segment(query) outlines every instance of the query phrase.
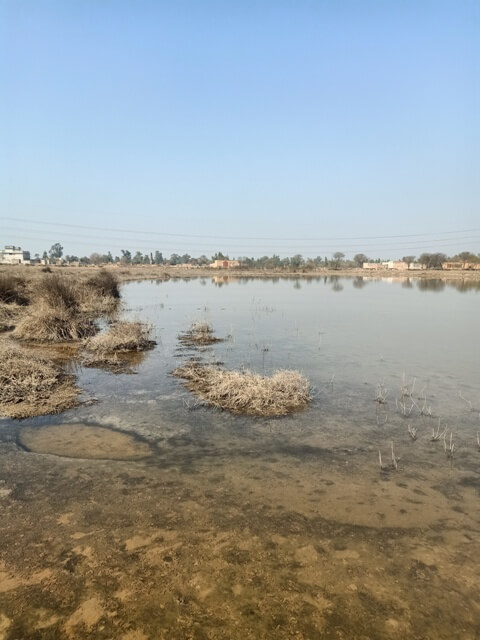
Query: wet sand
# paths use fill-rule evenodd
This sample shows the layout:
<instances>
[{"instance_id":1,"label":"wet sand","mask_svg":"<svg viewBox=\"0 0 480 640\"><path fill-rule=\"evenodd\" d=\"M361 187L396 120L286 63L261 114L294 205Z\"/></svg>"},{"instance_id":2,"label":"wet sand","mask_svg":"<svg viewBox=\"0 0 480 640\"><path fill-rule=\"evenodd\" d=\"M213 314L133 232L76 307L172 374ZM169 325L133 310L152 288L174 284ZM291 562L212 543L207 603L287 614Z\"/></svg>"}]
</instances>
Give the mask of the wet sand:
<instances>
[{"instance_id":1,"label":"wet sand","mask_svg":"<svg viewBox=\"0 0 480 640\"><path fill-rule=\"evenodd\" d=\"M429 469L412 465L397 472L379 473L370 448L326 447L311 437L288 438L274 431L257 434L255 445L244 439L217 440L185 435L158 442L151 457L140 461L80 460L20 450L13 441L15 429L4 434L1 453L0 502L2 506L0 564L0 639L119 638L125 640L203 638L336 638L354 639L417 638L473 640L478 637L480 620L480 592L478 572L480 514L476 451L465 456L462 472L445 465L442 451L432 450L437 463ZM92 436L84 430L87 456ZM83 431L76 427L77 447Z\"/></svg>"}]
</instances>

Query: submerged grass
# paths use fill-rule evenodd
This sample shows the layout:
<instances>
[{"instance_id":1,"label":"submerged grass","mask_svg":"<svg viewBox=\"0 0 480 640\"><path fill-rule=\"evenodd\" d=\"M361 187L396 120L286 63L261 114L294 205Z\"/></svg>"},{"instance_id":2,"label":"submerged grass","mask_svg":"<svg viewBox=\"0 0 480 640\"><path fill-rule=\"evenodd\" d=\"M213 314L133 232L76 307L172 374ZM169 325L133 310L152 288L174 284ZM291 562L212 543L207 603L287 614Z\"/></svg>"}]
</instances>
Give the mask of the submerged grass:
<instances>
[{"instance_id":1,"label":"submerged grass","mask_svg":"<svg viewBox=\"0 0 480 640\"><path fill-rule=\"evenodd\" d=\"M182 344L193 346L201 346L223 341L222 339L214 336L213 327L207 322L195 321L186 332L179 335L179 339Z\"/></svg>"},{"instance_id":2,"label":"submerged grass","mask_svg":"<svg viewBox=\"0 0 480 640\"><path fill-rule=\"evenodd\" d=\"M311 387L306 377L296 371L286 370L279 370L271 376L264 376L248 371L229 371L210 365L205 365L196 361L191 361L174 370L172 375L185 379L187 388L199 395L208 405L234 413L255 416L282 416L301 409L307 406L311 400Z\"/></svg>"},{"instance_id":3,"label":"submerged grass","mask_svg":"<svg viewBox=\"0 0 480 640\"><path fill-rule=\"evenodd\" d=\"M0 413L12 417L23 417L45 413L55 413L75 405L79 390L74 386L72 377L65 374L63 370L49 361L16 348L8 347L1 347L0 352Z\"/></svg>"}]
</instances>

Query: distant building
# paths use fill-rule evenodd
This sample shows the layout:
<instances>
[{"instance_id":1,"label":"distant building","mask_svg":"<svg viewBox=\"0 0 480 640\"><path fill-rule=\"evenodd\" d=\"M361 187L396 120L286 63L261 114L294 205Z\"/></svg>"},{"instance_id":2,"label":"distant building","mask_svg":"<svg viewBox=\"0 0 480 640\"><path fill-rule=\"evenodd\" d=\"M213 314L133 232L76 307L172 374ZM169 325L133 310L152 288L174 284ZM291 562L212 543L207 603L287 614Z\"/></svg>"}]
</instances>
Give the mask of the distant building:
<instances>
[{"instance_id":1,"label":"distant building","mask_svg":"<svg viewBox=\"0 0 480 640\"><path fill-rule=\"evenodd\" d=\"M480 270L480 263L464 262L445 262L441 264L443 270Z\"/></svg>"},{"instance_id":2,"label":"distant building","mask_svg":"<svg viewBox=\"0 0 480 640\"><path fill-rule=\"evenodd\" d=\"M380 270L384 268L382 264L380 263L363 262L363 269L374 270Z\"/></svg>"},{"instance_id":3,"label":"distant building","mask_svg":"<svg viewBox=\"0 0 480 640\"><path fill-rule=\"evenodd\" d=\"M399 270L407 270L409 266L406 262L402 261L388 261L382 263L384 267L384 268L388 269Z\"/></svg>"},{"instance_id":4,"label":"distant building","mask_svg":"<svg viewBox=\"0 0 480 640\"><path fill-rule=\"evenodd\" d=\"M224 259L226 260L216 260L209 265L212 268L224 268L226 269L240 267L240 261L236 260L230 260Z\"/></svg>"},{"instance_id":5,"label":"distant building","mask_svg":"<svg viewBox=\"0 0 480 640\"><path fill-rule=\"evenodd\" d=\"M0 264L30 264L30 252L26 251L22 251L21 247L6 245L4 249L0 251Z\"/></svg>"}]
</instances>

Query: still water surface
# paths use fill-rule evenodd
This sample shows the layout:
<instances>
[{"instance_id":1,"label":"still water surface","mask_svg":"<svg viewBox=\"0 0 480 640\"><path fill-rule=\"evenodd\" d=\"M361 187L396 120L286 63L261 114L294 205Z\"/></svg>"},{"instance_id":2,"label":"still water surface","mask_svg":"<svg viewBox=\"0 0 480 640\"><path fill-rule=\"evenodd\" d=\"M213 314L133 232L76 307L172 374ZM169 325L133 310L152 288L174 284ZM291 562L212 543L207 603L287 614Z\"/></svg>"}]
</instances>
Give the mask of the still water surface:
<instances>
[{"instance_id":1,"label":"still water surface","mask_svg":"<svg viewBox=\"0 0 480 640\"><path fill-rule=\"evenodd\" d=\"M4 595L5 638L47 637L198 638L480 638L480 552L479 471L480 391L479 288L446 285L440 281L395 281L336 278L259 280L221 278L132 283L123 287L124 316L152 323L157 344L129 375L79 368L79 385L99 401L59 415L3 424L6 466L5 481L23 509L11 516L5 548L5 571L16 565L21 588L0 591L0 606ZM299 369L309 378L314 389L313 404L305 411L280 419L245 418L201 407L170 371L191 357L268 374L279 368ZM151 454L122 460L72 459L76 438L86 437L85 425L105 432L133 434ZM12 443L52 425L64 425L65 456L44 453L25 451ZM195 320L207 320L224 342L197 350L180 346L177 336ZM22 527L43 552L22 556L13 536ZM50 636L18 636L27 629L49 629ZM432 441L432 432L440 428L447 438ZM391 466L392 442L398 468ZM455 450L448 456L451 435ZM48 585L40 572L47 571Z\"/></svg>"}]
</instances>

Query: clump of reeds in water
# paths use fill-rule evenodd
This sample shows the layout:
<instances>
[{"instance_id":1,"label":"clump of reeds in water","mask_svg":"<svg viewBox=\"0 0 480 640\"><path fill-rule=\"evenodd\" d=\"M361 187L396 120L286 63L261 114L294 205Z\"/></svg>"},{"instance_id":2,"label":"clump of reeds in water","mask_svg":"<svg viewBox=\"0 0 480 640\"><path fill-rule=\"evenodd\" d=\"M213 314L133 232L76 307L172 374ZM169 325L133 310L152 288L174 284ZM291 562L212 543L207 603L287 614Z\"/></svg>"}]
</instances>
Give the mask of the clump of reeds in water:
<instances>
[{"instance_id":1,"label":"clump of reeds in water","mask_svg":"<svg viewBox=\"0 0 480 640\"><path fill-rule=\"evenodd\" d=\"M88 339L85 345L86 349L100 356L120 352L143 351L153 347L155 343L151 338L151 326L138 322L118 321L111 326L108 330Z\"/></svg>"},{"instance_id":2,"label":"clump of reeds in water","mask_svg":"<svg viewBox=\"0 0 480 640\"><path fill-rule=\"evenodd\" d=\"M179 335L180 342L186 345L193 346L203 346L222 341L222 339L214 336L213 328L210 323L203 321L197 321L192 323L190 327L186 332Z\"/></svg>"},{"instance_id":3,"label":"clump of reeds in water","mask_svg":"<svg viewBox=\"0 0 480 640\"><path fill-rule=\"evenodd\" d=\"M186 379L186 386L202 398L208 405L221 409L228 410L234 413L255 416L282 416L307 406L311 400L311 387L306 377L296 371L286 370L280 370L269 376L263 376L247 370L243 371L228 371L218 367L199 363L195 361L191 361L172 372L174 376Z\"/></svg>"},{"instance_id":4,"label":"clump of reeds in water","mask_svg":"<svg viewBox=\"0 0 480 640\"><path fill-rule=\"evenodd\" d=\"M47 275L38 283L34 300L27 314L23 316L17 325L13 333L14 337L23 340L42 343L51 343L82 339L94 335L97 329L93 319L80 310L80 301L77 286L71 281L64 277L56 274Z\"/></svg>"},{"instance_id":5,"label":"clump of reeds in water","mask_svg":"<svg viewBox=\"0 0 480 640\"><path fill-rule=\"evenodd\" d=\"M63 409L73 405L78 391L72 386L64 383L71 381L61 368L42 358L25 353L20 349L9 347L1 347L0 352L0 404L3 414L22 417L21 410L18 406L22 403L42 404L55 392L62 392L63 396L59 398L58 409Z\"/></svg>"}]
</instances>

